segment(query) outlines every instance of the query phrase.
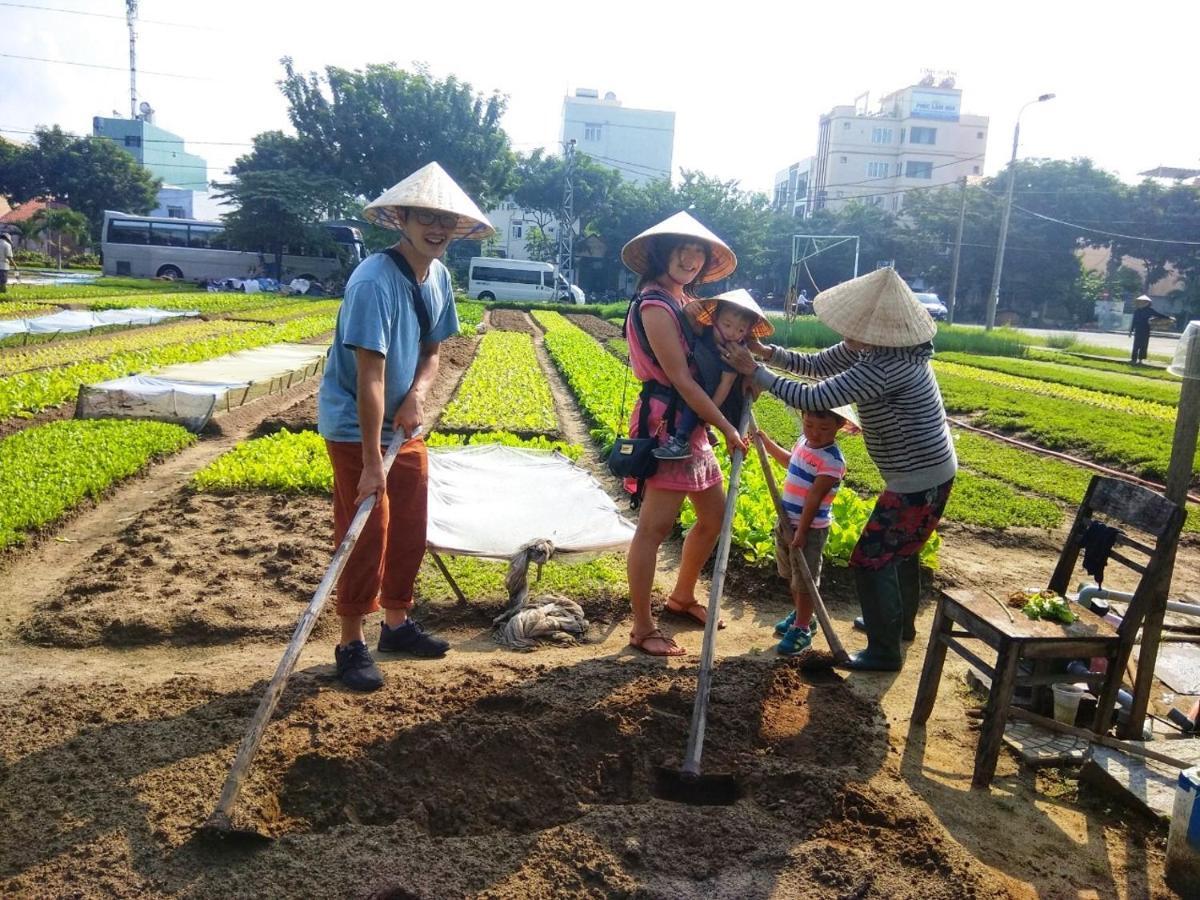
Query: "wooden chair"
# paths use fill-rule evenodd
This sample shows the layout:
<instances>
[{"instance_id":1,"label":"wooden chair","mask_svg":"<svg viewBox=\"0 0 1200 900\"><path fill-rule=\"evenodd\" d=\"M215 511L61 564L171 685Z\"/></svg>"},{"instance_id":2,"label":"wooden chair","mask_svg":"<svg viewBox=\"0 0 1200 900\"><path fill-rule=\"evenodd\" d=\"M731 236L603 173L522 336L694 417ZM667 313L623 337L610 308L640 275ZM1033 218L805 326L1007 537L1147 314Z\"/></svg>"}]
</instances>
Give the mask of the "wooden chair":
<instances>
[{"instance_id":1,"label":"wooden chair","mask_svg":"<svg viewBox=\"0 0 1200 900\"><path fill-rule=\"evenodd\" d=\"M1151 490L1112 478L1095 476L1089 485L1048 587L1065 596L1080 553L1082 535L1097 515L1115 527L1130 526L1153 537L1153 547L1125 535L1117 539L1108 565L1120 564L1141 575L1125 617L1118 629L1083 606L1072 605L1079 618L1071 625L1031 619L1004 603L1012 588L998 588L996 592L955 588L940 595L912 716L912 725L924 725L933 709L947 649L952 650L992 678L975 759L972 787L987 788L994 775L1010 704L1016 685L1046 685L1067 680L1101 684L1092 730L1099 735L1111 728L1114 707L1134 641L1144 620L1146 627L1129 726L1140 740L1177 540L1185 516L1179 506ZM1106 673L1080 677L1051 673L1047 661L1103 656L1108 660ZM963 640L982 651L981 642L997 652L996 665L988 666ZM1020 661L1033 660L1033 675L1019 675ZM1147 558L1137 563L1120 550L1132 549Z\"/></svg>"}]
</instances>

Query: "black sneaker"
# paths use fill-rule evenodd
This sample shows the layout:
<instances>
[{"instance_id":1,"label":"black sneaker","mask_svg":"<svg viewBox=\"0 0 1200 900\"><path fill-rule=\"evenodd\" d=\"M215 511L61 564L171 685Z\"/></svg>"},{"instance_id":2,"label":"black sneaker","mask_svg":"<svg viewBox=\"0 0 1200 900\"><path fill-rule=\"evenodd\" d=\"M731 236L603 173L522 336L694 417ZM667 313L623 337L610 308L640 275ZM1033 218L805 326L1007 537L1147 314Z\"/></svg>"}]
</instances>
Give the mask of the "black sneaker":
<instances>
[{"instance_id":1,"label":"black sneaker","mask_svg":"<svg viewBox=\"0 0 1200 900\"><path fill-rule=\"evenodd\" d=\"M668 442L661 447L655 449L651 454L656 458L662 460L679 460L691 458L692 452L690 443L683 437L677 435L669 438Z\"/></svg>"},{"instance_id":2,"label":"black sneaker","mask_svg":"<svg viewBox=\"0 0 1200 900\"><path fill-rule=\"evenodd\" d=\"M352 690L365 692L377 690L383 686L383 676L375 664L365 643L361 641L354 641L344 647L339 646L335 648L335 658L337 669L337 676L344 685Z\"/></svg>"},{"instance_id":3,"label":"black sneaker","mask_svg":"<svg viewBox=\"0 0 1200 900\"><path fill-rule=\"evenodd\" d=\"M425 632L420 624L410 618L402 625L391 629L385 623L381 623L381 631L378 647L379 652L401 652L424 658L437 658L445 655L451 645L446 641L432 636Z\"/></svg>"}]
</instances>

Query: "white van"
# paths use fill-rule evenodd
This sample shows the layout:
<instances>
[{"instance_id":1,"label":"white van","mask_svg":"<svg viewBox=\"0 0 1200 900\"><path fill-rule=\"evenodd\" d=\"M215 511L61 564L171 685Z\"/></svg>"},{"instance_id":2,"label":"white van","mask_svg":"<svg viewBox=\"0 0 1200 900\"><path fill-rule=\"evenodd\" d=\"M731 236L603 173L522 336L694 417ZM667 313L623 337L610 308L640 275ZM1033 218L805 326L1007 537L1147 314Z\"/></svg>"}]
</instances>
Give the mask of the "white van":
<instances>
[{"instance_id":1,"label":"white van","mask_svg":"<svg viewBox=\"0 0 1200 900\"><path fill-rule=\"evenodd\" d=\"M568 284L552 263L489 257L473 257L470 262L468 286L469 297L485 301L496 300L585 303L585 294L577 285Z\"/></svg>"}]
</instances>

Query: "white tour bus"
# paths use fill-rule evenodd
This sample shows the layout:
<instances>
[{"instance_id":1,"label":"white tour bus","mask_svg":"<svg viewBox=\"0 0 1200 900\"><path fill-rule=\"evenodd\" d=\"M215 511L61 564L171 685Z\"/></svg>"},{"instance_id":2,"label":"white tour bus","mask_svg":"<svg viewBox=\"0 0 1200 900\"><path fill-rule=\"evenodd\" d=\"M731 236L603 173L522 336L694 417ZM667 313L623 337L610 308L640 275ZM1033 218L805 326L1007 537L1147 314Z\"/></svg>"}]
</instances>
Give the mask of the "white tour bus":
<instances>
[{"instance_id":1,"label":"white tour bus","mask_svg":"<svg viewBox=\"0 0 1200 900\"><path fill-rule=\"evenodd\" d=\"M103 274L148 278L159 277L199 282L229 278L244 279L263 275L274 262L274 254L229 247L222 223L188 219L140 216L113 211L105 211L101 245ZM298 278L322 281L342 269L342 263L334 252L323 250L320 255L283 254L282 281ZM366 256L362 236L358 228L330 223L325 226L353 266Z\"/></svg>"},{"instance_id":2,"label":"white tour bus","mask_svg":"<svg viewBox=\"0 0 1200 900\"><path fill-rule=\"evenodd\" d=\"M552 263L501 258L473 257L470 262L468 288L469 297L485 301L496 300L585 303L585 294L578 286L568 283Z\"/></svg>"}]
</instances>

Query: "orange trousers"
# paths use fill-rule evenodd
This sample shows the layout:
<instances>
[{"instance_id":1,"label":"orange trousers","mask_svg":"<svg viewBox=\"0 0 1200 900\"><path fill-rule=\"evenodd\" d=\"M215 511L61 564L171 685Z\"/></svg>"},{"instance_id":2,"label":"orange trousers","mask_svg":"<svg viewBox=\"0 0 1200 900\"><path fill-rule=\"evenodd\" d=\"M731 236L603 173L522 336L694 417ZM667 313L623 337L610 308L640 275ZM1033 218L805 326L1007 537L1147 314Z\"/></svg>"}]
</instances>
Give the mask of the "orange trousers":
<instances>
[{"instance_id":1,"label":"orange trousers","mask_svg":"<svg viewBox=\"0 0 1200 900\"><path fill-rule=\"evenodd\" d=\"M387 476L385 496L372 512L337 583L336 613L340 616L366 615L382 607L391 609L412 608L413 588L426 548L428 462L424 441L418 438L403 444ZM362 469L362 446L358 443L326 441L334 475L334 547L340 545L357 511L356 496Z\"/></svg>"}]
</instances>

